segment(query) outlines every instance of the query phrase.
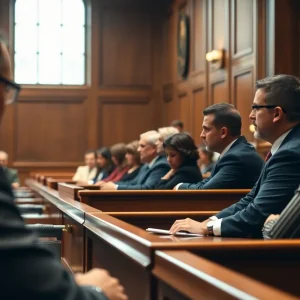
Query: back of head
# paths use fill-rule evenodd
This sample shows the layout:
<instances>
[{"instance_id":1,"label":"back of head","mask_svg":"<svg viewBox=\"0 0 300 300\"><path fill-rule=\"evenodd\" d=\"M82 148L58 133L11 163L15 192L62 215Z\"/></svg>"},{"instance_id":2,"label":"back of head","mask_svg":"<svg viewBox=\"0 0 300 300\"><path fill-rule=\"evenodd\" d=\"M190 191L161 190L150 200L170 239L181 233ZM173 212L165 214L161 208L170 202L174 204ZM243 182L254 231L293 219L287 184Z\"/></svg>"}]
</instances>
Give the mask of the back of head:
<instances>
[{"instance_id":1,"label":"back of head","mask_svg":"<svg viewBox=\"0 0 300 300\"><path fill-rule=\"evenodd\" d=\"M203 111L203 115L205 116L209 115L213 115L214 117L213 123L216 128L220 128L225 127L228 129L228 132L231 137L236 137L241 135L241 130L242 122L240 114L236 108L231 104L225 103L217 103L219 104L215 104L208 107Z\"/></svg>"},{"instance_id":2,"label":"back of head","mask_svg":"<svg viewBox=\"0 0 300 300\"><path fill-rule=\"evenodd\" d=\"M160 137L163 141L169 137L177 133L179 133L179 130L177 128L170 126L169 127L165 127L161 128L158 129L158 134L159 132Z\"/></svg>"},{"instance_id":3,"label":"back of head","mask_svg":"<svg viewBox=\"0 0 300 300\"><path fill-rule=\"evenodd\" d=\"M171 122L171 126L174 127L182 129L184 128L184 125L182 121L178 120L174 120Z\"/></svg>"},{"instance_id":4,"label":"back of head","mask_svg":"<svg viewBox=\"0 0 300 300\"><path fill-rule=\"evenodd\" d=\"M136 163L139 164L141 164L140 155L138 151L139 143L136 139L135 141L131 141L133 142L127 144L126 147L126 152L129 154L133 155L134 158Z\"/></svg>"},{"instance_id":5,"label":"back of head","mask_svg":"<svg viewBox=\"0 0 300 300\"><path fill-rule=\"evenodd\" d=\"M213 160L214 152L211 152L207 150L205 145L201 145L198 147L198 151L199 149L207 158L209 162L212 162Z\"/></svg>"},{"instance_id":6,"label":"back of head","mask_svg":"<svg viewBox=\"0 0 300 300\"><path fill-rule=\"evenodd\" d=\"M266 96L265 100L267 105L281 106L286 115L286 117L289 122L300 122L300 81L297 77L290 75L277 75L272 77L268 77L263 79L256 82L256 88L265 90Z\"/></svg>"},{"instance_id":7,"label":"back of head","mask_svg":"<svg viewBox=\"0 0 300 300\"><path fill-rule=\"evenodd\" d=\"M110 149L111 151L111 155L115 157L118 163L119 164L121 165L125 163L126 147L127 146L123 143L118 143L113 145L112 145Z\"/></svg>"},{"instance_id":8,"label":"back of head","mask_svg":"<svg viewBox=\"0 0 300 300\"><path fill-rule=\"evenodd\" d=\"M159 138L159 133L157 131L153 130L140 134L140 138L145 140L147 143L148 144L152 145L156 147L155 144L156 142Z\"/></svg>"},{"instance_id":9,"label":"back of head","mask_svg":"<svg viewBox=\"0 0 300 300\"><path fill-rule=\"evenodd\" d=\"M195 162L199 159L199 155L197 149L197 148L193 139L190 135L183 133L178 133L173 135L165 140L163 145L165 149L170 148L175 150L182 154L183 157L185 158L186 162L190 162L194 163Z\"/></svg>"}]
</instances>

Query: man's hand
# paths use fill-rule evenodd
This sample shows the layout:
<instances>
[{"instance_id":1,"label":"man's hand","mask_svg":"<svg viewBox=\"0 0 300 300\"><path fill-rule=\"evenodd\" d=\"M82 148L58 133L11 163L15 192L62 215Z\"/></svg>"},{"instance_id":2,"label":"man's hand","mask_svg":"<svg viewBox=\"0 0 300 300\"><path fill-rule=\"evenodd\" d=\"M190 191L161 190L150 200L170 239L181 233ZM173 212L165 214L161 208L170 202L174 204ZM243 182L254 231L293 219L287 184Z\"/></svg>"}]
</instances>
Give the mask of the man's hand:
<instances>
[{"instance_id":1,"label":"man's hand","mask_svg":"<svg viewBox=\"0 0 300 300\"><path fill-rule=\"evenodd\" d=\"M118 279L111 277L107 271L102 269L92 269L92 270L84 274L79 273L75 274L75 281L76 281L78 285L87 286L93 286L101 288L103 292L109 300L127 300L128 298L124 292L124 287L119 283Z\"/></svg>"},{"instance_id":2,"label":"man's hand","mask_svg":"<svg viewBox=\"0 0 300 300\"><path fill-rule=\"evenodd\" d=\"M198 222L193 220L189 218L185 218L187 219L177 220L176 220L170 229L170 233L173 234L174 234L179 231L182 230L188 231L192 233L196 233L206 235L208 235L208 233L206 225L207 222Z\"/></svg>"},{"instance_id":3,"label":"man's hand","mask_svg":"<svg viewBox=\"0 0 300 300\"><path fill-rule=\"evenodd\" d=\"M100 189L103 190L117 190L117 185L112 182L104 182L100 185Z\"/></svg>"},{"instance_id":4,"label":"man's hand","mask_svg":"<svg viewBox=\"0 0 300 300\"><path fill-rule=\"evenodd\" d=\"M264 224L265 225L268 221L273 220L275 220L279 218L280 216L278 213L277 215L271 214L266 220Z\"/></svg>"}]
</instances>

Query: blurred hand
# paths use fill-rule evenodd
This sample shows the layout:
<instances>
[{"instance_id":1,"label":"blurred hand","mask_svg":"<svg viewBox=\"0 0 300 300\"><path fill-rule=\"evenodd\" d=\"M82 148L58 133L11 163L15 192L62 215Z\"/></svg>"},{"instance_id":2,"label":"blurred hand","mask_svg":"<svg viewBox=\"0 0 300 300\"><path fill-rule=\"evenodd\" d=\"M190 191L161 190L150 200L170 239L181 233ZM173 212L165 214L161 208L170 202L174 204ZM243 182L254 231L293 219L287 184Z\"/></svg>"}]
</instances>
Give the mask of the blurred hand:
<instances>
[{"instance_id":1,"label":"blurred hand","mask_svg":"<svg viewBox=\"0 0 300 300\"><path fill-rule=\"evenodd\" d=\"M19 183L15 183L17 182L13 183L11 184L13 185L11 185L13 189L19 188L20 184L19 186Z\"/></svg>"},{"instance_id":2,"label":"blurred hand","mask_svg":"<svg viewBox=\"0 0 300 300\"><path fill-rule=\"evenodd\" d=\"M203 222L203 223L195 221L189 218L185 218L187 219L177 220L176 220L170 229L170 233L173 234L181 230L184 230L193 233L201 234L206 235L208 234L206 224L208 222Z\"/></svg>"},{"instance_id":3,"label":"blurred hand","mask_svg":"<svg viewBox=\"0 0 300 300\"><path fill-rule=\"evenodd\" d=\"M102 186L100 185L104 183L103 181L99 181L94 184L94 185L98 186Z\"/></svg>"},{"instance_id":4,"label":"blurred hand","mask_svg":"<svg viewBox=\"0 0 300 300\"><path fill-rule=\"evenodd\" d=\"M100 187L101 190L117 190L117 185L112 182L105 182L101 184Z\"/></svg>"},{"instance_id":5,"label":"blurred hand","mask_svg":"<svg viewBox=\"0 0 300 300\"><path fill-rule=\"evenodd\" d=\"M176 171L177 170L171 169L170 170L164 177L161 178L167 180L172 176L173 176Z\"/></svg>"},{"instance_id":6,"label":"blurred hand","mask_svg":"<svg viewBox=\"0 0 300 300\"><path fill-rule=\"evenodd\" d=\"M110 300L127 300L128 298L124 292L124 287L119 283L118 279L111 277L107 271L102 269L92 269L92 270L84 274L79 273L75 274L75 281L76 281L78 285L87 286L93 286L101 288L103 292L107 297Z\"/></svg>"},{"instance_id":7,"label":"blurred hand","mask_svg":"<svg viewBox=\"0 0 300 300\"><path fill-rule=\"evenodd\" d=\"M280 216L278 213L277 215L271 214L266 220L264 224L265 225L268 221L273 220L275 220L279 218Z\"/></svg>"}]
</instances>

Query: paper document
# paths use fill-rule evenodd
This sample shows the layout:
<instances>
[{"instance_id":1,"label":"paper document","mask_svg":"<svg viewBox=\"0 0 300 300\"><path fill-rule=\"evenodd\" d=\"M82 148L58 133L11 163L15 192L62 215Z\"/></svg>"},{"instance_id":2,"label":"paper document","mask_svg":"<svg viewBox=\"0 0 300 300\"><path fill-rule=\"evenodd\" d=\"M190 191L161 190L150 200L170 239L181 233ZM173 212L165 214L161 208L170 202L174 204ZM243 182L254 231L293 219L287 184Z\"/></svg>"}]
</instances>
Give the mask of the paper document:
<instances>
[{"instance_id":1,"label":"paper document","mask_svg":"<svg viewBox=\"0 0 300 300\"><path fill-rule=\"evenodd\" d=\"M158 229L154 228L147 228L146 231L154 233L167 235L171 235L171 233L167 230ZM178 236L188 236L199 237L203 237L203 235L199 234L192 233L180 232L180 231L176 233L173 235Z\"/></svg>"}]
</instances>

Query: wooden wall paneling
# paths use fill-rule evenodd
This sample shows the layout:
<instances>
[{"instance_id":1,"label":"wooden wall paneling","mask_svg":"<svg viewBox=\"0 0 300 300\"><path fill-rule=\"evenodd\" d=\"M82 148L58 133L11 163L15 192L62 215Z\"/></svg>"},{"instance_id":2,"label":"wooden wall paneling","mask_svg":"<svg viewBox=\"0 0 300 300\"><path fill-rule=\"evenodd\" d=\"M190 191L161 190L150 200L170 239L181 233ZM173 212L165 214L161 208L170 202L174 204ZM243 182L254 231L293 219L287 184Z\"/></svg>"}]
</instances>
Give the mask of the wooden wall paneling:
<instances>
[{"instance_id":1,"label":"wooden wall paneling","mask_svg":"<svg viewBox=\"0 0 300 300\"><path fill-rule=\"evenodd\" d=\"M113 87L124 86L130 87L143 86L149 87L152 82L151 73L152 69L151 44L151 20L149 14L145 13L117 11L105 10L102 13L102 23L101 62L100 71L101 69L100 86L109 86Z\"/></svg>"},{"instance_id":2,"label":"wooden wall paneling","mask_svg":"<svg viewBox=\"0 0 300 300\"><path fill-rule=\"evenodd\" d=\"M84 153L87 148L87 115L83 108L82 103L26 103L20 102L17 107L15 136L18 146L15 150L15 162L24 161L53 162L51 161L64 162L81 161Z\"/></svg>"},{"instance_id":3,"label":"wooden wall paneling","mask_svg":"<svg viewBox=\"0 0 300 300\"><path fill-rule=\"evenodd\" d=\"M206 63L205 56L207 51L206 50L206 1L202 0L193 0L194 7L193 5L194 10L193 15L194 24L193 45L193 58L191 68L193 72L197 73L201 72L201 73L205 72L206 68Z\"/></svg>"},{"instance_id":4,"label":"wooden wall paneling","mask_svg":"<svg viewBox=\"0 0 300 300\"><path fill-rule=\"evenodd\" d=\"M230 67L231 59L229 54L230 52L230 40L229 42L230 34L230 2L226 0L214 0L209 2L208 11L208 20L209 24L208 29L208 51L215 50L225 50L225 69L212 70L209 64L208 69L208 93L209 97L208 104L209 105L216 103L225 102L230 102L230 92L229 88L230 80Z\"/></svg>"},{"instance_id":5,"label":"wooden wall paneling","mask_svg":"<svg viewBox=\"0 0 300 300\"><path fill-rule=\"evenodd\" d=\"M200 137L202 130L203 115L203 111L207 105L206 102L206 97L204 88L200 88L193 91L193 136L197 145L201 144L202 143L202 139Z\"/></svg>"},{"instance_id":6,"label":"wooden wall paneling","mask_svg":"<svg viewBox=\"0 0 300 300\"><path fill-rule=\"evenodd\" d=\"M231 11L231 45L232 43L231 51L232 61L231 70L231 87L230 89L232 102L241 113L242 121L242 134L244 134L248 140L253 141L254 139L253 134L248 130L251 123L249 116L254 95L255 87L256 75L257 32L257 1L252 1L232 0Z\"/></svg>"},{"instance_id":7,"label":"wooden wall paneling","mask_svg":"<svg viewBox=\"0 0 300 300\"><path fill-rule=\"evenodd\" d=\"M253 133L249 132L249 127L251 123L249 117L251 110L251 106L253 102L253 87L254 83L253 77L254 75L252 69L242 72L244 73L235 74L233 84L234 90L233 103L239 111L241 115L242 121L242 134L246 137L248 141L254 141Z\"/></svg>"},{"instance_id":8,"label":"wooden wall paneling","mask_svg":"<svg viewBox=\"0 0 300 300\"><path fill-rule=\"evenodd\" d=\"M99 142L100 145L105 146L109 146L115 143L122 142L128 143L133 140L139 139L140 134L146 131L154 129L152 124L155 123L153 119L153 106L148 104L148 98L128 97L119 98L117 97L109 97L105 98L99 97L101 114L99 120L99 126L102 131L106 133ZM135 101L129 102L134 99Z\"/></svg>"}]
</instances>

